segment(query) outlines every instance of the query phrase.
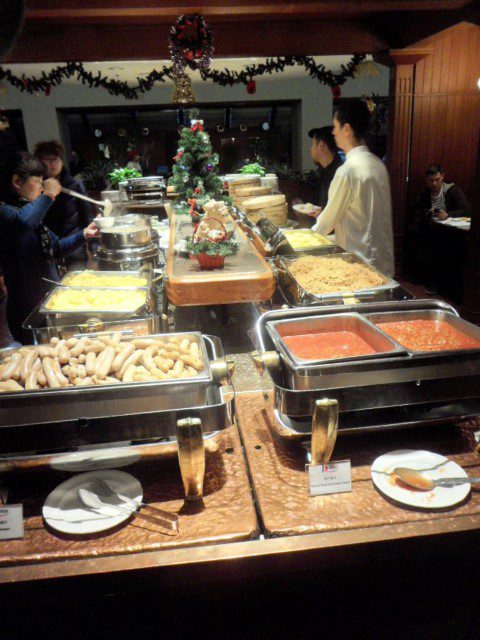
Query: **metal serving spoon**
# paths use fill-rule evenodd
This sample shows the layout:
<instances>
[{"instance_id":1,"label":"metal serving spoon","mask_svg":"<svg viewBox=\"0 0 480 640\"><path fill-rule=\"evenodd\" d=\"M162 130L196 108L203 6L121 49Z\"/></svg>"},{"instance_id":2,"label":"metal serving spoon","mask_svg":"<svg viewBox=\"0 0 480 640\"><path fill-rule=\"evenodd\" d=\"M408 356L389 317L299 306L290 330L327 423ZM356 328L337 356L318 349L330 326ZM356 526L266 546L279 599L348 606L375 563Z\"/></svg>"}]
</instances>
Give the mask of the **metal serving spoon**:
<instances>
[{"instance_id":1,"label":"metal serving spoon","mask_svg":"<svg viewBox=\"0 0 480 640\"><path fill-rule=\"evenodd\" d=\"M103 209L103 215L107 217L110 215L113 209L113 205L111 201L107 199L100 201L93 199L83 194L74 191L64 187L62 187L61 190L62 192L72 196L92 203L102 207Z\"/></svg>"},{"instance_id":2,"label":"metal serving spoon","mask_svg":"<svg viewBox=\"0 0 480 640\"><path fill-rule=\"evenodd\" d=\"M429 491L433 489L437 486L452 487L468 483L470 484L480 482L480 477L446 478L431 478L416 470L404 467L397 467L392 470L393 475L406 484L420 490Z\"/></svg>"},{"instance_id":3,"label":"metal serving spoon","mask_svg":"<svg viewBox=\"0 0 480 640\"><path fill-rule=\"evenodd\" d=\"M125 514L134 516L164 527L170 530L174 534L178 533L178 524L172 522L170 513L168 519L161 515L148 515L137 511L128 507L102 500L93 490L81 487L77 493L80 500L87 508L105 516L105 509L109 510L113 512L117 511L117 515ZM134 500L133 504L137 504Z\"/></svg>"}]
</instances>

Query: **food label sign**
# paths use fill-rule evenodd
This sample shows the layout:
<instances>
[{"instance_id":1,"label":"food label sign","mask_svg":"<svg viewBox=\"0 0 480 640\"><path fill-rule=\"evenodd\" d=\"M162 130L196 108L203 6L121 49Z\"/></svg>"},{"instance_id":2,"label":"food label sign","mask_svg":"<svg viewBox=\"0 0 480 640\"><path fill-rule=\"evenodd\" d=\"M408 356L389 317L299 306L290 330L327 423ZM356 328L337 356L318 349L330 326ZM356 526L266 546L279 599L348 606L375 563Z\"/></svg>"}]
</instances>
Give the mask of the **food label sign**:
<instances>
[{"instance_id":1,"label":"food label sign","mask_svg":"<svg viewBox=\"0 0 480 640\"><path fill-rule=\"evenodd\" d=\"M348 492L352 491L351 474L351 467L350 460L344 460L317 465L306 465L309 478L310 492L311 496Z\"/></svg>"},{"instance_id":2,"label":"food label sign","mask_svg":"<svg viewBox=\"0 0 480 640\"><path fill-rule=\"evenodd\" d=\"M0 540L19 538L23 538L24 534L23 519L23 504L14 504L12 505L0 506Z\"/></svg>"}]
</instances>

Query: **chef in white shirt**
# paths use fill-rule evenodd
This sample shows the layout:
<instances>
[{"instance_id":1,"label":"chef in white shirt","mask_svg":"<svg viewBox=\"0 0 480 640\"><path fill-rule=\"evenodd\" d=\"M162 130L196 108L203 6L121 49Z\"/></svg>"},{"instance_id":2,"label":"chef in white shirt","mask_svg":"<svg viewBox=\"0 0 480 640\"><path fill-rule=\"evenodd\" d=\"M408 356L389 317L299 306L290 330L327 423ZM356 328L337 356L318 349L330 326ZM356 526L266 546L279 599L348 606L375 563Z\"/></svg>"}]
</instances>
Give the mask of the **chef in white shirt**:
<instances>
[{"instance_id":1,"label":"chef in white shirt","mask_svg":"<svg viewBox=\"0 0 480 640\"><path fill-rule=\"evenodd\" d=\"M350 252L356 253L381 272L390 276L394 273L394 264L391 198L389 177L384 164L378 157L371 153L365 143L365 137L369 124L370 114L366 104L361 99L342 104L335 113L333 119L333 133L337 146L346 153L345 163L338 168L329 188L327 205L318 217L313 229L325 236L335 230L336 243Z\"/></svg>"}]
</instances>

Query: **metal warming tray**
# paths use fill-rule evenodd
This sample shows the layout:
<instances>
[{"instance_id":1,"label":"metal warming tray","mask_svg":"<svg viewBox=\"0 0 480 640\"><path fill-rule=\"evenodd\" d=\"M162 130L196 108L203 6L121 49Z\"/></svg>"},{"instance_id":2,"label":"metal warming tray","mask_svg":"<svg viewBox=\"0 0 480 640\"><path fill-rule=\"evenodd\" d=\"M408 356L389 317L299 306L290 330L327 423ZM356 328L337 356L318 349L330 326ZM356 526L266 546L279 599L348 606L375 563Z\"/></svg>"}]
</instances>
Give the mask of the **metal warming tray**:
<instances>
[{"instance_id":1,"label":"metal warming tray","mask_svg":"<svg viewBox=\"0 0 480 640\"><path fill-rule=\"evenodd\" d=\"M66 289L71 292L78 292L80 295L82 291L98 291L100 296L105 295L105 292L112 291L117 294L122 290L117 287L102 288L92 287L66 287L56 286L47 295L40 307L39 312L57 318L63 316L73 316L81 314L85 314L98 316L100 314L104 316L140 314L144 310L148 310L150 302L150 291L149 287L130 287L125 291L138 291L143 292L145 301L137 305L130 308L117 308L113 307L95 308L85 306L76 308L61 308L51 309L47 306L55 294Z\"/></svg>"},{"instance_id":2,"label":"metal warming tray","mask_svg":"<svg viewBox=\"0 0 480 640\"><path fill-rule=\"evenodd\" d=\"M368 359L326 363L292 371L267 329L268 323L291 319L301 319L320 315L325 317L339 315L338 305L322 307L289 309L267 312L260 317L255 330L258 353L255 357L257 365L262 370L268 369L274 385L274 403L279 434L288 438L303 438L311 432L311 422L316 400L327 398L337 399L339 407L339 429L350 430L385 428L431 422L450 421L480 414L480 349L413 353L405 352ZM410 300L404 301L367 303L344 307L345 313L359 312L366 320L389 313L426 312L460 320L454 308L447 304L436 300ZM476 336L479 329L470 325L469 330ZM463 333L466 327L461 320Z\"/></svg>"},{"instance_id":3,"label":"metal warming tray","mask_svg":"<svg viewBox=\"0 0 480 640\"><path fill-rule=\"evenodd\" d=\"M284 296L288 302L296 306L303 306L321 303L331 303L335 301L343 302L345 297L366 298L375 298L400 286L396 281L384 275L369 265L357 255L346 252L335 246L325 247L325 252L321 254L322 259L335 260L342 259L352 264L360 264L366 267L386 280L384 284L378 286L320 294L313 293L303 288L292 274L289 267L301 257L298 256L277 256L273 262L278 283ZM315 251L303 252L302 257L306 255L320 255Z\"/></svg>"},{"instance_id":4,"label":"metal warming tray","mask_svg":"<svg viewBox=\"0 0 480 640\"><path fill-rule=\"evenodd\" d=\"M284 320L266 322L266 329L275 344L276 348L280 351L286 364L295 377L295 373L317 368L319 365L341 362L355 362L361 360L368 360L384 356L405 355L405 350L360 314L352 313L339 313L326 316L317 315L306 318L292 318ZM288 336L297 335L325 333L326 332L350 332L356 334L370 346L376 353L366 355L348 356L325 359L304 359L297 357L285 343L284 338Z\"/></svg>"},{"instance_id":5,"label":"metal warming tray","mask_svg":"<svg viewBox=\"0 0 480 640\"><path fill-rule=\"evenodd\" d=\"M284 242L277 241L276 254L281 254L288 255L308 253L312 255L322 255L344 251L340 247L330 240L310 229L281 229L280 231L283 236ZM308 235L312 237L320 237L326 241L322 244L319 244L315 246L305 247L294 246L291 241L295 234L301 234ZM280 240L280 234L276 237Z\"/></svg>"},{"instance_id":6,"label":"metal warming tray","mask_svg":"<svg viewBox=\"0 0 480 640\"><path fill-rule=\"evenodd\" d=\"M152 273L148 270L142 271L138 270L124 271L82 270L77 270L75 271L69 271L59 283L64 286L69 286L84 288L88 288L92 285L79 285L71 284L71 282L74 277L87 274L97 277L100 282L103 277L113 277L119 279L119 285L109 285L95 284L94 289L107 288L125 288L129 289L146 288L150 287L152 278ZM129 277L136 277L144 279L145 283L141 285L126 285L120 282Z\"/></svg>"},{"instance_id":7,"label":"metal warming tray","mask_svg":"<svg viewBox=\"0 0 480 640\"><path fill-rule=\"evenodd\" d=\"M118 466L116 460L132 453L134 457L176 453L176 430L178 421L185 418L200 419L205 440L218 441L217 433L232 424L234 405L234 393L229 381L229 370L220 341L217 337L190 332L178 334L157 334L149 337L167 338L175 335L198 338L206 367L197 377L173 380L31 391L0 394L0 471L18 468L29 468L63 462L67 457L75 464L77 454L79 464L84 465L98 457L111 460L106 466ZM10 350L2 350L0 358L4 358Z\"/></svg>"}]
</instances>

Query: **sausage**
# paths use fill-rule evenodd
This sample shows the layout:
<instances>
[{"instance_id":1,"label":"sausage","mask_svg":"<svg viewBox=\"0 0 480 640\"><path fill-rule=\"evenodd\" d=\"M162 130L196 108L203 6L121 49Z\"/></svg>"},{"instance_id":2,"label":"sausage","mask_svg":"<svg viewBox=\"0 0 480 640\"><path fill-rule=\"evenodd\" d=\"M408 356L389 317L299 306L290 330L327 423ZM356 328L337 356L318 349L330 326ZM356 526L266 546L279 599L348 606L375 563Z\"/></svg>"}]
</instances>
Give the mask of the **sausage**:
<instances>
[{"instance_id":1,"label":"sausage","mask_svg":"<svg viewBox=\"0 0 480 640\"><path fill-rule=\"evenodd\" d=\"M31 370L26 379L25 384L25 389L28 390L38 389L39 387L37 380L37 371L33 370Z\"/></svg>"},{"instance_id":2,"label":"sausage","mask_svg":"<svg viewBox=\"0 0 480 640\"><path fill-rule=\"evenodd\" d=\"M79 340L78 340L77 344L72 348L70 352L71 356L76 357L83 353L86 345L86 340L87 339L83 338Z\"/></svg>"},{"instance_id":3,"label":"sausage","mask_svg":"<svg viewBox=\"0 0 480 640\"><path fill-rule=\"evenodd\" d=\"M94 375L96 367L96 362L97 356L95 352L89 352L86 356L86 360L85 365L86 373L89 377L90 376Z\"/></svg>"},{"instance_id":4,"label":"sausage","mask_svg":"<svg viewBox=\"0 0 480 640\"><path fill-rule=\"evenodd\" d=\"M42 363L41 359L37 356L32 366L32 370L37 371L41 370L42 367Z\"/></svg>"},{"instance_id":5,"label":"sausage","mask_svg":"<svg viewBox=\"0 0 480 640\"><path fill-rule=\"evenodd\" d=\"M109 373L111 369L113 361L115 357L115 349L111 346L107 346L97 359L96 363L95 374L98 379L101 380L105 379Z\"/></svg>"},{"instance_id":6,"label":"sausage","mask_svg":"<svg viewBox=\"0 0 480 640\"><path fill-rule=\"evenodd\" d=\"M66 344L69 349L73 348L78 342L78 338L70 337L66 342Z\"/></svg>"},{"instance_id":7,"label":"sausage","mask_svg":"<svg viewBox=\"0 0 480 640\"><path fill-rule=\"evenodd\" d=\"M86 355L87 354L83 353L81 354L80 354L76 360L77 360L77 365L78 363L82 364L85 364L86 360Z\"/></svg>"},{"instance_id":8,"label":"sausage","mask_svg":"<svg viewBox=\"0 0 480 640\"><path fill-rule=\"evenodd\" d=\"M24 390L22 386L17 382L13 380L7 380L5 381L1 381L0 384L0 391L4 392L15 391L22 391Z\"/></svg>"},{"instance_id":9,"label":"sausage","mask_svg":"<svg viewBox=\"0 0 480 640\"><path fill-rule=\"evenodd\" d=\"M204 367L202 360L198 358L195 358L189 355L182 354L181 356L180 354L180 360L196 369L197 371L201 371Z\"/></svg>"},{"instance_id":10,"label":"sausage","mask_svg":"<svg viewBox=\"0 0 480 640\"><path fill-rule=\"evenodd\" d=\"M50 343L52 347L55 347L60 341L61 340L57 337L55 336L51 338Z\"/></svg>"},{"instance_id":11,"label":"sausage","mask_svg":"<svg viewBox=\"0 0 480 640\"><path fill-rule=\"evenodd\" d=\"M116 372L120 370L122 366L128 357L132 355L135 351L135 346L132 342L128 342L125 346L115 357L112 365L112 369Z\"/></svg>"},{"instance_id":12,"label":"sausage","mask_svg":"<svg viewBox=\"0 0 480 640\"><path fill-rule=\"evenodd\" d=\"M22 369L23 361L25 357L23 354L20 354L20 359L19 359L15 368L11 376L14 380L19 381L21 378L21 373Z\"/></svg>"},{"instance_id":13,"label":"sausage","mask_svg":"<svg viewBox=\"0 0 480 640\"><path fill-rule=\"evenodd\" d=\"M143 362L145 366L149 371L155 368L155 364L153 358L153 353L157 350L157 346L151 346L146 348L143 354L142 359Z\"/></svg>"},{"instance_id":14,"label":"sausage","mask_svg":"<svg viewBox=\"0 0 480 640\"><path fill-rule=\"evenodd\" d=\"M70 357L70 353L68 347L64 343L58 350L58 354L59 362L62 364L67 364L69 361Z\"/></svg>"},{"instance_id":15,"label":"sausage","mask_svg":"<svg viewBox=\"0 0 480 640\"><path fill-rule=\"evenodd\" d=\"M180 346L180 350L182 353L189 354L190 340L186 338L185 338L181 341Z\"/></svg>"},{"instance_id":16,"label":"sausage","mask_svg":"<svg viewBox=\"0 0 480 640\"><path fill-rule=\"evenodd\" d=\"M117 373L118 377L123 379L123 377L129 365L135 364L139 361L143 354L143 350L137 348L125 361L120 369Z\"/></svg>"},{"instance_id":17,"label":"sausage","mask_svg":"<svg viewBox=\"0 0 480 640\"><path fill-rule=\"evenodd\" d=\"M134 378L134 376L136 372L136 367L134 364L130 364L126 369L123 375L122 380L124 382L132 382Z\"/></svg>"},{"instance_id":18,"label":"sausage","mask_svg":"<svg viewBox=\"0 0 480 640\"><path fill-rule=\"evenodd\" d=\"M199 344L193 341L192 342L190 345L189 351L192 356L196 358L199 358L200 356Z\"/></svg>"},{"instance_id":19,"label":"sausage","mask_svg":"<svg viewBox=\"0 0 480 640\"><path fill-rule=\"evenodd\" d=\"M76 371L77 375L75 376L78 378L83 378L88 377L87 375L86 368L84 365L80 364L78 366L77 364Z\"/></svg>"},{"instance_id":20,"label":"sausage","mask_svg":"<svg viewBox=\"0 0 480 640\"><path fill-rule=\"evenodd\" d=\"M47 380L45 374L43 370L43 365L41 368L37 370L37 380L40 385L44 387L47 386Z\"/></svg>"},{"instance_id":21,"label":"sausage","mask_svg":"<svg viewBox=\"0 0 480 640\"><path fill-rule=\"evenodd\" d=\"M7 365L0 376L1 380L5 380L11 379L18 365L22 359L22 355L18 352L14 352L9 363Z\"/></svg>"},{"instance_id":22,"label":"sausage","mask_svg":"<svg viewBox=\"0 0 480 640\"><path fill-rule=\"evenodd\" d=\"M84 353L86 354L90 352L101 353L106 347L106 343L99 340L95 340L84 348Z\"/></svg>"},{"instance_id":23,"label":"sausage","mask_svg":"<svg viewBox=\"0 0 480 640\"><path fill-rule=\"evenodd\" d=\"M69 383L68 379L64 376L61 370L60 364L57 358L55 358L52 362L52 367L56 377L61 387L66 387L70 384Z\"/></svg>"},{"instance_id":24,"label":"sausage","mask_svg":"<svg viewBox=\"0 0 480 640\"><path fill-rule=\"evenodd\" d=\"M43 358L43 370L45 374L46 380L50 388L60 388L60 384L58 380L53 367L54 363L53 359L49 357Z\"/></svg>"},{"instance_id":25,"label":"sausage","mask_svg":"<svg viewBox=\"0 0 480 640\"><path fill-rule=\"evenodd\" d=\"M46 345L40 345L38 348L38 354L40 358L51 357L52 359L55 355L55 351L53 347Z\"/></svg>"},{"instance_id":26,"label":"sausage","mask_svg":"<svg viewBox=\"0 0 480 640\"><path fill-rule=\"evenodd\" d=\"M93 383L92 378L88 377L84 377L86 378L75 378L73 382L74 386L85 386L92 385Z\"/></svg>"},{"instance_id":27,"label":"sausage","mask_svg":"<svg viewBox=\"0 0 480 640\"><path fill-rule=\"evenodd\" d=\"M157 368L166 373L174 366L174 360L173 360L169 358L164 358L160 356L156 356L155 358L154 356L154 362Z\"/></svg>"},{"instance_id":28,"label":"sausage","mask_svg":"<svg viewBox=\"0 0 480 640\"><path fill-rule=\"evenodd\" d=\"M136 338L130 341L135 345L136 348L144 349L150 346L164 347L163 341L157 339L151 338Z\"/></svg>"},{"instance_id":29,"label":"sausage","mask_svg":"<svg viewBox=\"0 0 480 640\"><path fill-rule=\"evenodd\" d=\"M28 353L23 358L21 365L20 375L23 382L25 382L30 372L32 371L33 365L37 357L37 353L35 349L30 349Z\"/></svg>"},{"instance_id":30,"label":"sausage","mask_svg":"<svg viewBox=\"0 0 480 640\"><path fill-rule=\"evenodd\" d=\"M175 363L172 370L174 372L175 376L176 377L180 377L184 369L185 365L184 361L180 359L175 362Z\"/></svg>"}]
</instances>

